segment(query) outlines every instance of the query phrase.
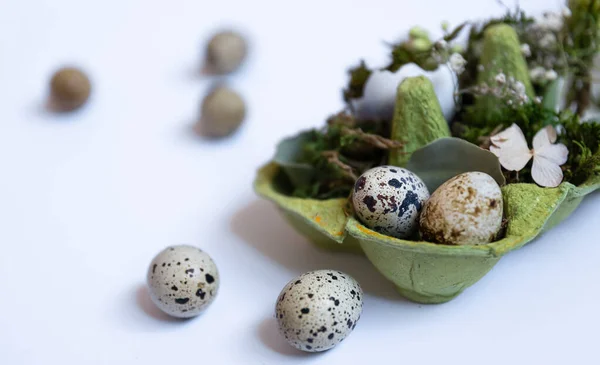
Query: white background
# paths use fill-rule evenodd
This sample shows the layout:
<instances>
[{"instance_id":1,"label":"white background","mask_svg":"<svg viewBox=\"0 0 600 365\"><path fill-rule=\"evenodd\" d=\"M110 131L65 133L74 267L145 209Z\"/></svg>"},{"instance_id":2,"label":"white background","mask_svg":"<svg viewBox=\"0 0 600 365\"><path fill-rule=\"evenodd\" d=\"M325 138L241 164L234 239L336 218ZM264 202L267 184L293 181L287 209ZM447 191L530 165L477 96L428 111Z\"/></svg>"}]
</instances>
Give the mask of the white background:
<instances>
[{"instance_id":1,"label":"white background","mask_svg":"<svg viewBox=\"0 0 600 365\"><path fill-rule=\"evenodd\" d=\"M182 0L158 1L4 0L0 2L0 310L0 364L282 364L394 363L413 364L597 364L600 233L600 194L591 195L569 219L536 242L504 258L486 277L452 302L441 305L419 305L403 300L363 257L321 253L285 224L271 204L258 200L250 188L256 169L271 157L276 141L303 128L321 125L326 117L342 108L341 89L347 79L346 70L364 56L373 67L386 63L386 45L416 23L436 29L444 18L455 25L464 19L502 14L503 10L494 0L452 1L214 1ZM366 292L363 316L353 334L337 348L322 354L303 354L290 347L279 336L272 316L276 297L286 283L301 272L321 268L342 269L357 278ZM217 143L200 139L191 132L202 96L213 80L199 74L204 42L213 30L233 24L251 39L251 56L243 69L227 80L244 95L250 112L244 126L234 137ZM185 322L165 318L149 301L144 284L147 264L164 246L181 243L197 244L212 255L221 271L221 290L215 302L201 317ZM48 79L57 67L71 63L85 68L93 80L93 97L85 108L70 115L54 115L44 110ZM523 7L538 12L549 6L557 10L561 1L523 1Z\"/></svg>"}]
</instances>

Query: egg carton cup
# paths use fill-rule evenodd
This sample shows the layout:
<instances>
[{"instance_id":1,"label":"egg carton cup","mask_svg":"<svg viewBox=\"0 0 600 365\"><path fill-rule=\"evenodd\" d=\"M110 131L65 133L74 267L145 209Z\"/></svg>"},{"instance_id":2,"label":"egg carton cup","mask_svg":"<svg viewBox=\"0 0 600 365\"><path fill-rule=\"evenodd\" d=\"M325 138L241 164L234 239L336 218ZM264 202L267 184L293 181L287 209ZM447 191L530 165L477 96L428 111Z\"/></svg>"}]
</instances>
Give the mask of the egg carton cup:
<instances>
[{"instance_id":1,"label":"egg carton cup","mask_svg":"<svg viewBox=\"0 0 600 365\"><path fill-rule=\"evenodd\" d=\"M451 300L480 279L506 254L521 247L555 226L569 216L577 207L585 196L600 187L600 176L594 176L578 187L566 182L556 188L541 188L534 184L510 184L502 187L505 215L508 222L504 238L491 244L462 246L443 245L422 241L409 241L380 234L366 227L354 218L347 216L344 209L347 203L345 198L321 200L290 197L278 191L275 181L282 168L276 163L271 162L262 167L258 172L254 185L256 193L275 204L292 227L320 248L342 252L363 253L372 264L389 280L393 282L402 296L410 300L421 303L442 303Z\"/></svg>"}]
</instances>

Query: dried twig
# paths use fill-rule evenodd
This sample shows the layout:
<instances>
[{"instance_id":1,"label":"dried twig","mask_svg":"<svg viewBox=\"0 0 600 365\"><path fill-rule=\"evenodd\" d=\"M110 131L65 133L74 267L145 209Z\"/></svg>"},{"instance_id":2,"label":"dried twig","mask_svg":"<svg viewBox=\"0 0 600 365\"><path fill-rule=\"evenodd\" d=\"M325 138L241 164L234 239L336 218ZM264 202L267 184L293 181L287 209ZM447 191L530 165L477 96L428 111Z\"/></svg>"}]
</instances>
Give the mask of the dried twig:
<instances>
[{"instance_id":1,"label":"dried twig","mask_svg":"<svg viewBox=\"0 0 600 365\"><path fill-rule=\"evenodd\" d=\"M482 136L478 137L479 147L483 149L489 149L491 145L491 137L495 136L497 134L503 129L503 125L497 125L488 136Z\"/></svg>"},{"instance_id":2,"label":"dried twig","mask_svg":"<svg viewBox=\"0 0 600 365\"><path fill-rule=\"evenodd\" d=\"M345 111L341 111L327 119L327 124L330 125L338 125L352 128L356 125L356 121L354 117L346 112Z\"/></svg>"},{"instance_id":3,"label":"dried twig","mask_svg":"<svg viewBox=\"0 0 600 365\"><path fill-rule=\"evenodd\" d=\"M326 158L329 163L337 167L343 172L344 176L353 181L356 181L358 177L356 175L352 167L346 164L340 160L339 156L339 152L334 150L329 150L331 151L326 151L322 152L322 156Z\"/></svg>"},{"instance_id":4,"label":"dried twig","mask_svg":"<svg viewBox=\"0 0 600 365\"><path fill-rule=\"evenodd\" d=\"M363 132L360 128L352 129L344 127L342 130L343 135L348 136L356 136L360 140L373 146L380 149L395 149L403 147L404 143L401 141L397 141L386 138L375 134L367 133Z\"/></svg>"}]
</instances>

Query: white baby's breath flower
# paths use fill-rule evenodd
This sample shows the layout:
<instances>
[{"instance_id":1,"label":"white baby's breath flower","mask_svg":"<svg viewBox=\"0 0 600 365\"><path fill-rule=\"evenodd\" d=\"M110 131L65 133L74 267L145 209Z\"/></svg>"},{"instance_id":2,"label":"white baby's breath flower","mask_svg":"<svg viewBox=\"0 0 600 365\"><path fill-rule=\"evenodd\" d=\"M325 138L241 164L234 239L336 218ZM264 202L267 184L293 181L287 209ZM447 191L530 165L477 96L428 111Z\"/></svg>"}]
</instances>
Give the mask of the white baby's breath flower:
<instances>
[{"instance_id":1,"label":"white baby's breath flower","mask_svg":"<svg viewBox=\"0 0 600 365\"><path fill-rule=\"evenodd\" d=\"M521 45L520 49L522 54L526 57L530 57L532 53L531 54L531 49L529 44L521 44Z\"/></svg>"},{"instance_id":2,"label":"white baby's breath flower","mask_svg":"<svg viewBox=\"0 0 600 365\"><path fill-rule=\"evenodd\" d=\"M525 104L529 101L529 97L527 95L523 94L519 94L517 98L518 98L519 105L523 105Z\"/></svg>"},{"instance_id":3,"label":"white baby's breath flower","mask_svg":"<svg viewBox=\"0 0 600 365\"><path fill-rule=\"evenodd\" d=\"M479 72L483 72L485 69L484 65L483 64L479 64L477 67L477 68Z\"/></svg>"},{"instance_id":4,"label":"white baby's breath flower","mask_svg":"<svg viewBox=\"0 0 600 365\"><path fill-rule=\"evenodd\" d=\"M524 95L526 90L526 88L524 84L520 81L518 81L513 84L513 88L517 94L519 96Z\"/></svg>"},{"instance_id":5,"label":"white baby's breath flower","mask_svg":"<svg viewBox=\"0 0 600 365\"><path fill-rule=\"evenodd\" d=\"M545 78L546 73L546 69L540 66L538 66L534 68L529 70L529 74L532 81L535 82L540 82L544 80Z\"/></svg>"},{"instance_id":6,"label":"white baby's breath flower","mask_svg":"<svg viewBox=\"0 0 600 365\"><path fill-rule=\"evenodd\" d=\"M568 18L571 17L572 14L570 9L567 7L566 7L562 9L561 13L564 18Z\"/></svg>"},{"instance_id":7,"label":"white baby's breath flower","mask_svg":"<svg viewBox=\"0 0 600 365\"><path fill-rule=\"evenodd\" d=\"M563 22L564 18L561 14L554 12L546 12L542 18L536 19L534 26L538 29L542 30L546 30L554 32L557 32L561 30L563 26Z\"/></svg>"},{"instance_id":8,"label":"white baby's breath flower","mask_svg":"<svg viewBox=\"0 0 600 365\"><path fill-rule=\"evenodd\" d=\"M538 96L537 96L534 98L534 102L538 104L541 104L543 100L542 97Z\"/></svg>"},{"instance_id":9,"label":"white baby's breath flower","mask_svg":"<svg viewBox=\"0 0 600 365\"><path fill-rule=\"evenodd\" d=\"M506 75L503 73L498 73L500 74L496 75L495 80L498 84L502 85L506 83Z\"/></svg>"},{"instance_id":10,"label":"white baby's breath flower","mask_svg":"<svg viewBox=\"0 0 600 365\"><path fill-rule=\"evenodd\" d=\"M556 79L558 76L556 71L552 70L547 70L544 75L546 80L548 81L552 81Z\"/></svg>"},{"instance_id":11,"label":"white baby's breath flower","mask_svg":"<svg viewBox=\"0 0 600 365\"><path fill-rule=\"evenodd\" d=\"M553 47L556 43L557 42L556 37L553 33L546 33L539 41L539 46L543 48L549 48Z\"/></svg>"},{"instance_id":12,"label":"white baby's breath flower","mask_svg":"<svg viewBox=\"0 0 600 365\"><path fill-rule=\"evenodd\" d=\"M546 187L556 187L563 181L563 173L560 166L567 162L568 154L568 150L565 145L559 143L555 144L557 137L556 131L552 126L548 126L537 132L533 139L533 149L529 149L524 135L521 129L515 123L513 125L498 134L491 137L492 146L490 146L490 151L496 155L499 159L500 164L506 169L512 171L521 171L533 157L533 162L531 173L533 179L538 185Z\"/></svg>"},{"instance_id":13,"label":"white baby's breath flower","mask_svg":"<svg viewBox=\"0 0 600 365\"><path fill-rule=\"evenodd\" d=\"M444 50L446 49L448 45L446 41L442 39L440 40L438 40L435 44L435 48L439 50Z\"/></svg>"},{"instance_id":14,"label":"white baby's breath flower","mask_svg":"<svg viewBox=\"0 0 600 365\"><path fill-rule=\"evenodd\" d=\"M461 74L465 69L466 61L461 54L457 53L454 53L450 56L449 61L449 65L452 70L457 74Z\"/></svg>"}]
</instances>

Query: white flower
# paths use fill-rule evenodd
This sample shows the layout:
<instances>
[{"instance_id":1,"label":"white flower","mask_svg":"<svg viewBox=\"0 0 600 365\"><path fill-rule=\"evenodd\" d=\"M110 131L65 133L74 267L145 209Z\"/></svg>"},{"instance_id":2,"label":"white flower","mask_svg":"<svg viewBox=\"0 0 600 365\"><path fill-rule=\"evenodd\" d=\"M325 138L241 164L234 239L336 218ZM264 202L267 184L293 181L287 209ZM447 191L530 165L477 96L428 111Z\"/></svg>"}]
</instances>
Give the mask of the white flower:
<instances>
[{"instance_id":1,"label":"white flower","mask_svg":"<svg viewBox=\"0 0 600 365\"><path fill-rule=\"evenodd\" d=\"M557 77L558 76L556 71L552 70L549 70L545 72L545 79L548 81L552 81L556 79Z\"/></svg>"},{"instance_id":2,"label":"white flower","mask_svg":"<svg viewBox=\"0 0 600 365\"><path fill-rule=\"evenodd\" d=\"M477 68L479 72L483 72L485 69L484 65L483 64L479 64L477 67Z\"/></svg>"},{"instance_id":3,"label":"white flower","mask_svg":"<svg viewBox=\"0 0 600 365\"><path fill-rule=\"evenodd\" d=\"M556 37L553 33L546 33L539 41L539 46L543 48L549 48L553 47L556 43L557 42Z\"/></svg>"},{"instance_id":4,"label":"white flower","mask_svg":"<svg viewBox=\"0 0 600 365\"><path fill-rule=\"evenodd\" d=\"M557 79L558 75L556 71L552 70L548 70L543 67L539 66L529 70L529 74L532 81L532 82L537 83L542 83L548 81L552 81L556 79Z\"/></svg>"},{"instance_id":5,"label":"white flower","mask_svg":"<svg viewBox=\"0 0 600 365\"><path fill-rule=\"evenodd\" d=\"M495 80L498 84L502 85L506 83L506 77L504 73L498 73L500 74L496 75Z\"/></svg>"},{"instance_id":6,"label":"white flower","mask_svg":"<svg viewBox=\"0 0 600 365\"><path fill-rule=\"evenodd\" d=\"M422 69L417 65L412 62L403 66L394 73L386 70L382 70L374 71L368 79L364 87L363 96L351 101L353 107L359 119L392 120L394 109L398 85L407 77L425 76L430 79L433 84L435 92L446 120L450 120L454 115L456 106L454 96L457 80L456 74L447 67L441 66L433 71L426 71Z\"/></svg>"},{"instance_id":7,"label":"white flower","mask_svg":"<svg viewBox=\"0 0 600 365\"><path fill-rule=\"evenodd\" d=\"M538 96L537 96L534 98L534 102L538 104L541 104L543 100L542 97Z\"/></svg>"},{"instance_id":8,"label":"white flower","mask_svg":"<svg viewBox=\"0 0 600 365\"><path fill-rule=\"evenodd\" d=\"M457 53L454 53L450 56L449 60L449 64L451 69L457 74L461 74L465 69L466 61L461 54Z\"/></svg>"},{"instance_id":9,"label":"white flower","mask_svg":"<svg viewBox=\"0 0 600 365\"><path fill-rule=\"evenodd\" d=\"M534 68L529 70L529 74L532 81L535 82L540 82L544 80L545 78L546 73L546 69L540 66L538 66Z\"/></svg>"},{"instance_id":10,"label":"white flower","mask_svg":"<svg viewBox=\"0 0 600 365\"><path fill-rule=\"evenodd\" d=\"M521 44L521 45L520 49L522 54L526 57L530 57L532 53L531 54L531 49L529 45L530 44Z\"/></svg>"},{"instance_id":11,"label":"white flower","mask_svg":"<svg viewBox=\"0 0 600 365\"><path fill-rule=\"evenodd\" d=\"M445 40L441 39L442 40L438 40L435 44L436 49L443 50L445 50L447 47L447 42Z\"/></svg>"},{"instance_id":12,"label":"white flower","mask_svg":"<svg viewBox=\"0 0 600 365\"><path fill-rule=\"evenodd\" d=\"M526 88L525 85L520 81L518 81L513 84L513 88L519 97L520 96L525 95Z\"/></svg>"},{"instance_id":13,"label":"white flower","mask_svg":"<svg viewBox=\"0 0 600 365\"><path fill-rule=\"evenodd\" d=\"M561 30L563 26L563 15L555 12L546 12L541 19L537 19L535 23L536 27L543 30L547 30L557 32Z\"/></svg>"},{"instance_id":14,"label":"white flower","mask_svg":"<svg viewBox=\"0 0 600 365\"><path fill-rule=\"evenodd\" d=\"M572 14L570 9L567 7L566 7L562 9L561 13L564 18L568 18L571 17Z\"/></svg>"},{"instance_id":15,"label":"white flower","mask_svg":"<svg viewBox=\"0 0 600 365\"><path fill-rule=\"evenodd\" d=\"M568 157L568 150L565 145L559 143L555 144L557 137L556 131L552 126L548 126L537 132L533 139L533 149L529 149L522 131L515 123L512 126L496 135L491 137L492 145L489 150L498 157L501 165L506 169L512 171L518 171L524 168L532 157L533 163L531 171L532 178L538 185L546 187L556 187L563 181L563 173L560 166L566 162Z\"/></svg>"}]
</instances>

